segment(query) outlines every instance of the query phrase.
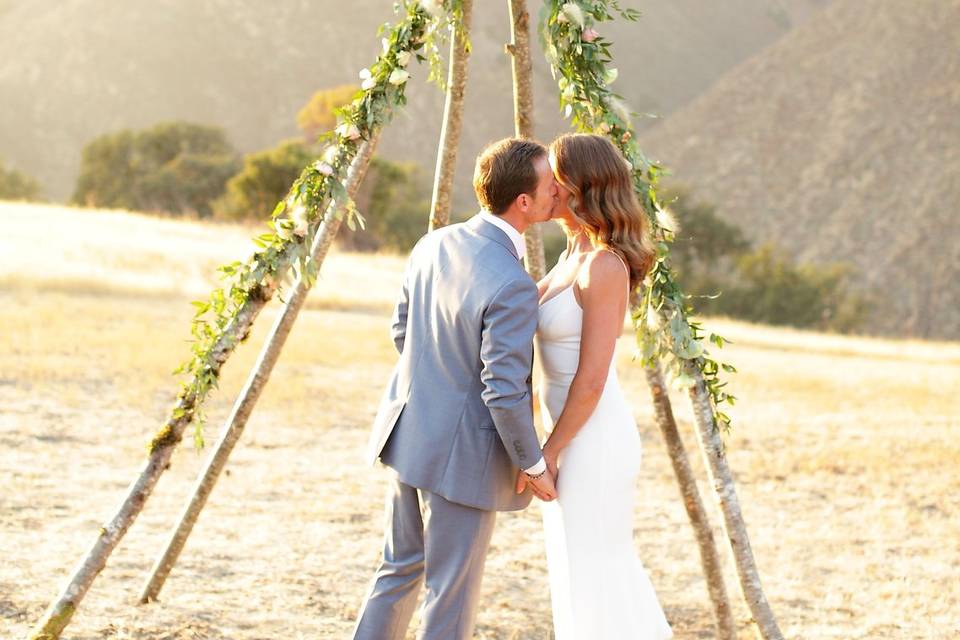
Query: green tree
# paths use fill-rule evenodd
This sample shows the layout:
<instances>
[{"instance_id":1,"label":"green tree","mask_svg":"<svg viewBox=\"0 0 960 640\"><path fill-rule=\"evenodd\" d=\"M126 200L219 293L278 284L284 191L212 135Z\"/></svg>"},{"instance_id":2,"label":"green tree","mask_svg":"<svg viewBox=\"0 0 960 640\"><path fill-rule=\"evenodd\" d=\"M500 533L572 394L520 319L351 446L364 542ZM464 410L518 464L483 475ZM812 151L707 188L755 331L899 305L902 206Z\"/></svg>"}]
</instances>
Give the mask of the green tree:
<instances>
[{"instance_id":1,"label":"green tree","mask_svg":"<svg viewBox=\"0 0 960 640\"><path fill-rule=\"evenodd\" d=\"M738 257L734 281L721 296L714 300L708 300L703 310L763 323L841 331L853 331L861 326L870 308L869 296L851 291L848 284L853 271L849 264L835 263L822 265L796 264L773 245L766 244L755 251Z\"/></svg>"},{"instance_id":2,"label":"green tree","mask_svg":"<svg viewBox=\"0 0 960 640\"><path fill-rule=\"evenodd\" d=\"M671 251L671 262L685 291L697 299L697 309L704 314L724 315L761 323L851 332L861 326L871 305L869 295L853 291L849 285L854 273L850 265L838 263L820 265L798 264L783 250L769 243L753 251L743 229L722 219L713 204L694 199L686 189L678 188L663 196L675 220L675 238Z\"/></svg>"},{"instance_id":3,"label":"green tree","mask_svg":"<svg viewBox=\"0 0 960 640\"><path fill-rule=\"evenodd\" d=\"M353 231L342 229L339 239L341 246L357 250L382 250L407 253L426 231L425 224L429 214L431 193L428 181L421 168L416 163L398 163L375 157L368 170L367 176L357 197L358 208L366 221L366 229Z\"/></svg>"},{"instance_id":4,"label":"green tree","mask_svg":"<svg viewBox=\"0 0 960 640\"><path fill-rule=\"evenodd\" d=\"M684 189L677 189L661 194L662 200L669 203L669 209L676 221L675 239L671 248L671 263L682 278L686 275L691 281L703 276L705 271L714 269L720 261L740 255L750 249L750 244L741 228L722 219L716 212L716 207L712 204L696 200Z\"/></svg>"},{"instance_id":5,"label":"green tree","mask_svg":"<svg viewBox=\"0 0 960 640\"><path fill-rule=\"evenodd\" d=\"M15 169L7 169L2 161L0 161L0 199L15 200L36 200L40 198L41 189L39 183L29 176Z\"/></svg>"},{"instance_id":6,"label":"green tree","mask_svg":"<svg viewBox=\"0 0 960 640\"><path fill-rule=\"evenodd\" d=\"M335 110L351 102L360 88L352 83L327 89L317 91L303 108L297 113L297 124L303 132L307 141L312 142L316 140L319 135L334 128L337 122Z\"/></svg>"},{"instance_id":7,"label":"green tree","mask_svg":"<svg viewBox=\"0 0 960 640\"><path fill-rule=\"evenodd\" d=\"M308 163L317 157L304 142L299 140L288 140L271 149L248 154L244 157L242 169L227 182L225 193L212 206L217 217L232 220L267 220L278 202L286 196L290 187Z\"/></svg>"},{"instance_id":8,"label":"green tree","mask_svg":"<svg viewBox=\"0 0 960 640\"><path fill-rule=\"evenodd\" d=\"M220 128L180 122L162 123L142 131L126 130L101 136L89 143L83 150L80 173L72 201L89 206L115 207L146 211L162 211L170 213L191 213L204 217L211 214L211 202L223 193L226 182L237 170L237 155Z\"/></svg>"}]
</instances>

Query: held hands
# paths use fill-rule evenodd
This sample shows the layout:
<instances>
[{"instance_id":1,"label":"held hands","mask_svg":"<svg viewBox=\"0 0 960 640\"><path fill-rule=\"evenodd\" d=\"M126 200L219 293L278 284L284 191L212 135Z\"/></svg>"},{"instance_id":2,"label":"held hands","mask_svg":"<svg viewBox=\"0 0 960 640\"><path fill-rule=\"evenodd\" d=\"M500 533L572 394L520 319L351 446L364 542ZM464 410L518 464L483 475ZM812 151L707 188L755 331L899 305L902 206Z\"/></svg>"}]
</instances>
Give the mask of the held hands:
<instances>
[{"instance_id":1,"label":"held hands","mask_svg":"<svg viewBox=\"0 0 960 640\"><path fill-rule=\"evenodd\" d=\"M548 464L548 468L543 474L536 478L529 476L522 470L518 472L516 487L516 494L522 493L528 485L536 496L544 502L548 502L556 499L557 495L555 483L555 477Z\"/></svg>"},{"instance_id":2,"label":"held hands","mask_svg":"<svg viewBox=\"0 0 960 640\"><path fill-rule=\"evenodd\" d=\"M523 493L528 483L536 496L543 501L551 501L557 498L556 484L558 477L557 453L553 449L549 440L543 447L542 454L548 468L541 477L535 479L528 475L524 471L520 471L517 478L516 489L517 494Z\"/></svg>"}]
</instances>

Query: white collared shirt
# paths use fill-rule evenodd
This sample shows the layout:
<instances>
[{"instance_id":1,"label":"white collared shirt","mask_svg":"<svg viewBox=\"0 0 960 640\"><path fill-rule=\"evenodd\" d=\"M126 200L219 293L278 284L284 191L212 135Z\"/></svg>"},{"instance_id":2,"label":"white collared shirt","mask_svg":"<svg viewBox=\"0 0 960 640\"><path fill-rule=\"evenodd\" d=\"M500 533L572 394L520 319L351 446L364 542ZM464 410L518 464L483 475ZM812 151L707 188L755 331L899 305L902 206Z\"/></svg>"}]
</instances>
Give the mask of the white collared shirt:
<instances>
[{"instance_id":1,"label":"white collared shirt","mask_svg":"<svg viewBox=\"0 0 960 640\"><path fill-rule=\"evenodd\" d=\"M525 238L519 231L508 222L486 210L482 210L478 213L482 219L498 227L506 233L514 246L520 259L524 258L526 250Z\"/></svg>"},{"instance_id":2,"label":"white collared shirt","mask_svg":"<svg viewBox=\"0 0 960 640\"><path fill-rule=\"evenodd\" d=\"M519 231L508 222L486 210L482 210L478 213L482 219L494 225L502 230L506 233L513 244L520 259L524 258L526 250L525 238ZM529 474L536 475L542 473L546 468L546 461L541 457L537 463L523 471Z\"/></svg>"}]
</instances>

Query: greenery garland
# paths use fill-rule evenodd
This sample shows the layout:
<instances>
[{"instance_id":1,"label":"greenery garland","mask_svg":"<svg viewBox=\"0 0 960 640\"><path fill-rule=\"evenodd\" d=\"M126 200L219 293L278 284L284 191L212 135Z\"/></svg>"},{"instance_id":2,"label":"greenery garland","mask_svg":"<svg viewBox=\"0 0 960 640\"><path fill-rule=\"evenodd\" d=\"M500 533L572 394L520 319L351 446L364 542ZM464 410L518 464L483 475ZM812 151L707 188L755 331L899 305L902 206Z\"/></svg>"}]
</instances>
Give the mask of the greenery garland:
<instances>
[{"instance_id":1,"label":"greenery garland","mask_svg":"<svg viewBox=\"0 0 960 640\"><path fill-rule=\"evenodd\" d=\"M321 159L306 167L273 212L266 232L252 239L258 248L246 262L237 261L218 268L222 285L214 289L207 300L192 302L196 309L191 328L192 344L190 357L174 373L187 375L167 423L154 437L149 446L150 453L175 442L173 424L184 419L193 419L195 445L203 446L204 415L202 405L207 396L218 384L221 367L236 344L246 339L247 335L237 335L233 327L250 303L267 301L277 292L285 278L294 279L299 271L312 286L319 268L311 259L310 246L328 212L340 210L350 228L364 225L363 220L347 193L344 184L348 170L363 141L392 118L393 108L406 104L405 89L410 73L405 69L412 59L430 62L431 79L443 83L440 50L450 31L459 27L462 8L459 0L400 0L393 5L400 18L396 25L384 24L379 32L383 49L374 64L360 72L361 86L351 103L338 111L338 127L321 138L330 144ZM347 203L345 208L330 206L335 202Z\"/></svg>"},{"instance_id":2,"label":"greenery garland","mask_svg":"<svg viewBox=\"0 0 960 640\"><path fill-rule=\"evenodd\" d=\"M393 108L406 104L405 89L410 73L405 69L413 57L430 65L430 79L442 87L445 79L440 51L450 32L462 28L461 0L400 0L393 5L401 20L394 25L384 24L379 31L383 49L374 64L360 72L361 88L350 104L338 111L338 127L322 137L330 143L322 158L306 168L274 210L266 232L253 238L259 249L245 262L237 261L218 268L222 283L206 300L192 303L197 308L191 327L191 356L174 372L187 375L169 420L150 442L150 453L174 440L172 424L186 417L193 420L195 445L203 446L203 400L218 385L220 370L231 350L248 336L233 334L231 327L250 302L270 300L286 277L302 274L312 286L319 268L310 258L310 248L327 212L341 210L350 229L365 223L343 187L347 172L363 141L392 118ZM546 0L541 16L541 39L560 89L560 105L577 130L607 134L634 167L634 183L651 221L657 243L657 258L642 288L642 301L632 313L643 364L649 366L658 360L665 361L677 387L689 388L696 382L689 367L696 367L702 374L710 396L716 426L729 430L730 418L719 409L720 403L734 404L735 397L721 389L727 384L719 379L719 370L734 372L733 366L716 362L704 347L702 325L690 319L693 313L669 265L669 244L674 238L656 194L656 184L664 169L646 158L635 141L629 111L622 98L608 88L618 75L616 69L608 69L610 44L591 25L612 19L611 9L631 21L640 15L633 9L621 9L617 0L582 0L566 2ZM708 339L720 348L727 340L712 332ZM333 202L346 202L346 208L332 207Z\"/></svg>"},{"instance_id":3,"label":"greenery garland","mask_svg":"<svg viewBox=\"0 0 960 640\"><path fill-rule=\"evenodd\" d=\"M635 9L621 9L618 0L546 0L540 16L541 42L560 90L560 107L578 131L607 135L633 166L634 185L651 222L657 248L656 260L639 291L639 304L634 306L632 314L641 360L645 366L652 366L658 361L664 361L676 387L688 389L696 384L696 370L701 373L710 397L715 429L730 430L730 417L720 409L723 403L733 405L736 397L723 390L727 383L720 379L720 371L735 372L734 366L716 361L704 346L705 338L720 349L728 341L714 332L705 337L701 323L692 320L693 310L677 282L669 261L669 247L675 232L657 197L656 186L665 169L646 157L635 140L630 111L621 97L609 88L618 76L617 68L609 68L611 43L594 29L594 25L611 20L613 11L634 22L640 15Z\"/></svg>"}]
</instances>

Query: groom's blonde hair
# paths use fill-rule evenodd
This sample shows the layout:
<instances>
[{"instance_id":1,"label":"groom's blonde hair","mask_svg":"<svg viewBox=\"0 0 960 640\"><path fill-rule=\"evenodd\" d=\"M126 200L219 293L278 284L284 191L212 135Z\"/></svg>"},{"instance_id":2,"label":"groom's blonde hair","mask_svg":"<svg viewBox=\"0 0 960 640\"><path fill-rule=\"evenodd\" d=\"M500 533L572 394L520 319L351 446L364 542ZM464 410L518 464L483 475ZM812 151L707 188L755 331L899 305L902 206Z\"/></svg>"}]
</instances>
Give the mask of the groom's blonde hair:
<instances>
[{"instance_id":1,"label":"groom's blonde hair","mask_svg":"<svg viewBox=\"0 0 960 640\"><path fill-rule=\"evenodd\" d=\"M544 146L534 141L515 138L506 138L490 144L481 152L476 161L473 184L479 204L485 209L496 215L502 215L521 194L533 195L539 180L533 163L539 158L548 155Z\"/></svg>"}]
</instances>

